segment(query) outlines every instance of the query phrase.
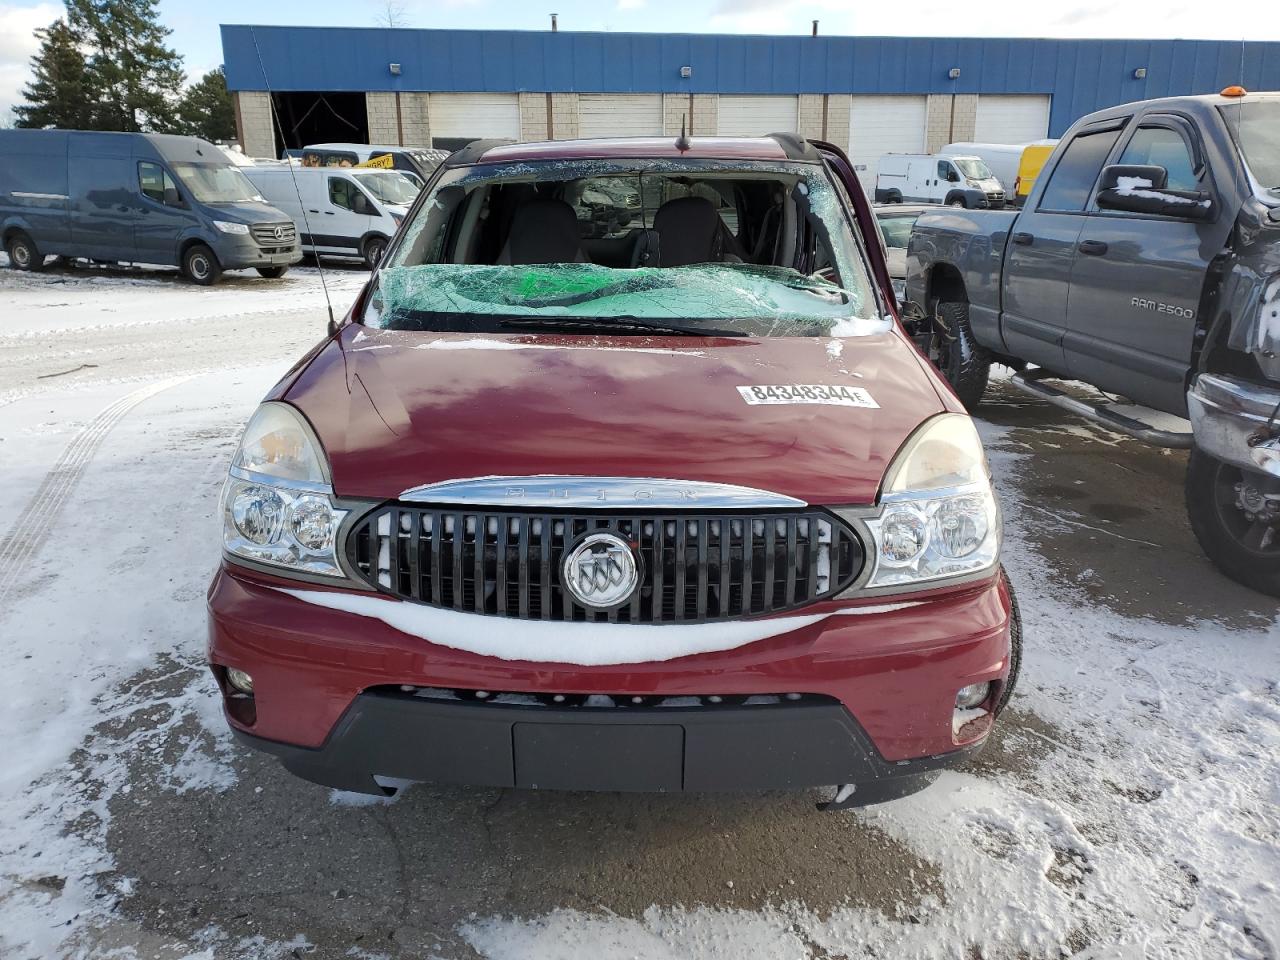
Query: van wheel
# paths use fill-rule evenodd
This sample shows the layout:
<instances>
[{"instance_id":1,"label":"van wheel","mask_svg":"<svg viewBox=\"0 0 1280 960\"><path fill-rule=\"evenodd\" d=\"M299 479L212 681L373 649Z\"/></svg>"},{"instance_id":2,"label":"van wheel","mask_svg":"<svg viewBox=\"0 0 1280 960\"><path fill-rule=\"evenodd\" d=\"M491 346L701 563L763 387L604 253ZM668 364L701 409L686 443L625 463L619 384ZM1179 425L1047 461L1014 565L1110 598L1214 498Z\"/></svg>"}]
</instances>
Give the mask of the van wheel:
<instances>
[{"instance_id":1,"label":"van wheel","mask_svg":"<svg viewBox=\"0 0 1280 960\"><path fill-rule=\"evenodd\" d=\"M948 201L947 205L953 207L958 207L962 208L966 207L965 201L961 198L956 197Z\"/></svg>"},{"instance_id":2,"label":"van wheel","mask_svg":"<svg viewBox=\"0 0 1280 960\"><path fill-rule=\"evenodd\" d=\"M261 267L256 268L257 272L264 278L273 279L278 279L284 276L288 271L288 265L279 265L281 266Z\"/></svg>"},{"instance_id":3,"label":"van wheel","mask_svg":"<svg viewBox=\"0 0 1280 960\"><path fill-rule=\"evenodd\" d=\"M997 716L1004 710L1015 691L1020 671L1023 642L1023 625L1019 606L1012 582L1002 566L1001 575L1008 590L1011 608L1010 613L1010 655L1009 674L993 713Z\"/></svg>"},{"instance_id":4,"label":"van wheel","mask_svg":"<svg viewBox=\"0 0 1280 960\"><path fill-rule=\"evenodd\" d=\"M182 269L185 275L193 282L200 285L212 285L220 279L222 273L222 269L211 249L202 244L194 244L183 254Z\"/></svg>"},{"instance_id":5,"label":"van wheel","mask_svg":"<svg viewBox=\"0 0 1280 960\"><path fill-rule=\"evenodd\" d=\"M29 235L22 231L16 231L9 239L6 245L6 251L9 257L11 266L16 269L35 272L43 269L44 258Z\"/></svg>"},{"instance_id":6,"label":"van wheel","mask_svg":"<svg viewBox=\"0 0 1280 960\"><path fill-rule=\"evenodd\" d=\"M386 239L379 237L371 237L365 242L362 253L365 264L371 270L376 269L382 258L387 246Z\"/></svg>"},{"instance_id":7,"label":"van wheel","mask_svg":"<svg viewBox=\"0 0 1280 960\"><path fill-rule=\"evenodd\" d=\"M968 304L963 302L941 302L937 305L928 354L929 358L945 377L967 410L973 411L978 407L986 390L993 354L977 342L970 327Z\"/></svg>"},{"instance_id":8,"label":"van wheel","mask_svg":"<svg viewBox=\"0 0 1280 960\"><path fill-rule=\"evenodd\" d=\"M1230 578L1267 595L1280 597L1280 478L1222 462L1197 448L1192 448L1186 479L1186 506L1191 527L1204 552L1217 567Z\"/></svg>"}]
</instances>

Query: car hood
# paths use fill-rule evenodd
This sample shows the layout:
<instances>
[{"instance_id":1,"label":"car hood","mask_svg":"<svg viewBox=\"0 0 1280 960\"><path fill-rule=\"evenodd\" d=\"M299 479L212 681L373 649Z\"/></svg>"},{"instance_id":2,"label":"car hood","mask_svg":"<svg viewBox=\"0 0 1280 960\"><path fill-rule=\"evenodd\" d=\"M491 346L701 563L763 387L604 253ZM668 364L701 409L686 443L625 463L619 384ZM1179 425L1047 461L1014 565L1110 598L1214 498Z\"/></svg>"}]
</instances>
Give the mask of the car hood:
<instances>
[{"instance_id":1,"label":"car hood","mask_svg":"<svg viewBox=\"0 0 1280 960\"><path fill-rule=\"evenodd\" d=\"M212 211L217 218L249 224L268 223L289 223L292 219L280 210L271 205L258 202L247 202L204 204L207 210Z\"/></svg>"},{"instance_id":2,"label":"car hood","mask_svg":"<svg viewBox=\"0 0 1280 960\"><path fill-rule=\"evenodd\" d=\"M328 455L336 494L356 498L393 499L412 487L458 478L540 475L659 478L725 483L771 491L816 504L874 503L888 463L920 422L948 408L919 355L897 331L855 338L731 338L466 335L373 330L349 324L299 375L284 395L311 421ZM787 403L748 404L738 387L790 385L861 387L877 407Z\"/></svg>"}]
</instances>

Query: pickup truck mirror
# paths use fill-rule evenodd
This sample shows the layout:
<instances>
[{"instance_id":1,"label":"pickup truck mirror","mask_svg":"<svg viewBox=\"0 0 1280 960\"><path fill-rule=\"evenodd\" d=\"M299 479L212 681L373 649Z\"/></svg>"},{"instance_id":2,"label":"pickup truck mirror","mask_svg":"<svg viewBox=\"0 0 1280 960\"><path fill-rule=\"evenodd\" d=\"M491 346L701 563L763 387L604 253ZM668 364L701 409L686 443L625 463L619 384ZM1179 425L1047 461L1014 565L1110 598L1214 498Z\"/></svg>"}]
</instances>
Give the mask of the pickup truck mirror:
<instances>
[{"instance_id":1,"label":"pickup truck mirror","mask_svg":"<svg viewBox=\"0 0 1280 960\"><path fill-rule=\"evenodd\" d=\"M1205 191L1171 190L1167 188L1167 169L1153 165L1111 165L1103 169L1096 203L1101 209L1156 215L1201 221L1212 219L1214 212L1211 194Z\"/></svg>"}]
</instances>

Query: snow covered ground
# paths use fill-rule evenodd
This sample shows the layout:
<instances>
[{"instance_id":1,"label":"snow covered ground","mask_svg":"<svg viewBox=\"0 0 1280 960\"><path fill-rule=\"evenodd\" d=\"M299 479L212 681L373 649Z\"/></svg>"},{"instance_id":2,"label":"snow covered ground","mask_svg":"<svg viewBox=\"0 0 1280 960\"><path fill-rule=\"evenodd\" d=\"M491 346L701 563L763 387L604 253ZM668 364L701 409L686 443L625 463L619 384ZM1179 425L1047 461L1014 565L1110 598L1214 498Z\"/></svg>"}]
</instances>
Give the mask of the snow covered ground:
<instances>
[{"instance_id":1,"label":"snow covered ground","mask_svg":"<svg viewBox=\"0 0 1280 960\"><path fill-rule=\"evenodd\" d=\"M983 760L915 796L880 808L819 816L810 796L632 797L411 787L389 804L338 795L298 781L229 741L203 664L204 590L219 553L214 504L237 433L259 398L322 328L316 271L294 270L282 286L247 275L224 287L193 288L163 274L65 273L31 277L0 269L0 456L7 495L0 510L0 729L8 759L0 771L0 957L642 958L1141 958L1273 960L1280 956L1280 627L1275 602L1223 580L1197 552L1180 513L1182 459L1105 434L999 388L982 424L1005 503L1009 570L1020 596L1028 638L1020 693ZM329 274L338 309L346 309L364 273Z\"/></svg>"}]
</instances>

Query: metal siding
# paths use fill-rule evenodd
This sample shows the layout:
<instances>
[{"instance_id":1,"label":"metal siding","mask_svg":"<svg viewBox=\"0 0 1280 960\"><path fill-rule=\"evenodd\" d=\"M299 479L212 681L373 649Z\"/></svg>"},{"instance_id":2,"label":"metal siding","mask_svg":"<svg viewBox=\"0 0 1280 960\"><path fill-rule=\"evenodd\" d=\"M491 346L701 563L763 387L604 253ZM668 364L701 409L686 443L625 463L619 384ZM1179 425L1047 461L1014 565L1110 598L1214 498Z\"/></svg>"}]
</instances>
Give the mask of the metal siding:
<instances>
[{"instance_id":1,"label":"metal siding","mask_svg":"<svg viewBox=\"0 0 1280 960\"><path fill-rule=\"evenodd\" d=\"M1049 135L1058 136L1081 115L1121 102L1157 96L1213 92L1241 79L1249 89L1280 89L1280 43L1211 41L732 36L704 34L651 34L304 27L221 26L228 87L233 90L267 90L254 38L273 90L342 91L701 93L793 95L803 93L899 94L964 93L1053 95ZM1134 80L1132 71L1142 65L1149 71L1146 80ZM393 77L386 66L401 62L403 74ZM962 70L957 82L946 77L952 66ZM682 65L694 68L690 79L678 76Z\"/></svg>"}]
</instances>

